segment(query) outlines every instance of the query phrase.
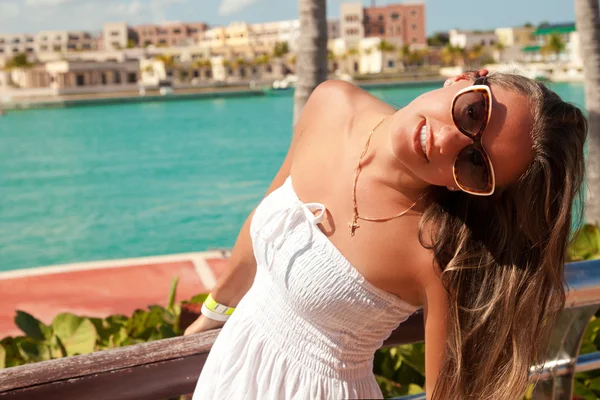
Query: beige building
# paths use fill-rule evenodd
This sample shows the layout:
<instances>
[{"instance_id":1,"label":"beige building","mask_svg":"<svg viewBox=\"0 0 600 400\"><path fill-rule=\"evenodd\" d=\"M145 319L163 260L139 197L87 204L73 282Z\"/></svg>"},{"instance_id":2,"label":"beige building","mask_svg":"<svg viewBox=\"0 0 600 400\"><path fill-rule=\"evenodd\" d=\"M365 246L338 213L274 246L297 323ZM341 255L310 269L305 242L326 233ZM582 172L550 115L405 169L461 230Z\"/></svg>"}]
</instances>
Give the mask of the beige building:
<instances>
[{"instance_id":1,"label":"beige building","mask_svg":"<svg viewBox=\"0 0 600 400\"><path fill-rule=\"evenodd\" d=\"M292 52L296 51L300 30L299 20L286 20L282 21L277 21L253 24L248 24L244 22L236 22L224 27L216 27L208 29L201 34L198 40L198 45L211 48L214 54L220 55L229 52L244 54L265 54L272 53L276 44L286 42L290 51ZM336 21L330 21L330 29L334 34L339 31L339 26Z\"/></svg>"},{"instance_id":2,"label":"beige building","mask_svg":"<svg viewBox=\"0 0 600 400\"><path fill-rule=\"evenodd\" d=\"M365 32L363 24L364 16L364 9L362 3L342 3L340 6L340 21L339 23L340 37L350 44L355 43L357 44L361 39L365 37Z\"/></svg>"},{"instance_id":3,"label":"beige building","mask_svg":"<svg viewBox=\"0 0 600 400\"><path fill-rule=\"evenodd\" d=\"M328 19L327 23L328 25L328 40L331 40L339 38L341 34L340 27L340 20L336 19Z\"/></svg>"},{"instance_id":4,"label":"beige building","mask_svg":"<svg viewBox=\"0 0 600 400\"><path fill-rule=\"evenodd\" d=\"M130 61L118 62L114 61L100 62L72 61L60 60L48 62L44 65L39 65L29 68L15 68L9 71L3 71L0 80L0 91L8 94L12 97L30 96L32 95L41 96L90 93L107 93L123 91L137 91L140 74L139 61Z\"/></svg>"},{"instance_id":5,"label":"beige building","mask_svg":"<svg viewBox=\"0 0 600 400\"><path fill-rule=\"evenodd\" d=\"M35 36L28 34L4 34L0 36L0 57L7 59L7 58L11 58L18 54L23 53L30 55L32 55L36 52L35 45Z\"/></svg>"},{"instance_id":6,"label":"beige building","mask_svg":"<svg viewBox=\"0 0 600 400\"><path fill-rule=\"evenodd\" d=\"M449 30L449 41L452 46L463 48L470 48L476 45L487 46L494 46L498 41L498 37L494 31L462 31L455 29Z\"/></svg>"},{"instance_id":7,"label":"beige building","mask_svg":"<svg viewBox=\"0 0 600 400\"><path fill-rule=\"evenodd\" d=\"M127 48L131 40L136 43L136 33L128 26L126 22L117 22L113 23L107 23L103 25L102 40L103 50L118 50Z\"/></svg>"},{"instance_id":8,"label":"beige building","mask_svg":"<svg viewBox=\"0 0 600 400\"><path fill-rule=\"evenodd\" d=\"M534 37L535 27L510 27L508 28L499 28L495 29L495 33L499 42L505 47L521 46L529 46L535 44L535 35Z\"/></svg>"},{"instance_id":9,"label":"beige building","mask_svg":"<svg viewBox=\"0 0 600 400\"><path fill-rule=\"evenodd\" d=\"M98 47L98 40L93 37L91 33L82 31L40 31L35 36L35 49L36 53L51 52L57 52L64 53L72 51L87 51L96 50Z\"/></svg>"},{"instance_id":10,"label":"beige building","mask_svg":"<svg viewBox=\"0 0 600 400\"><path fill-rule=\"evenodd\" d=\"M139 61L112 62L96 62L74 61L56 61L47 63L45 67L46 71L50 78L50 87L57 90L60 93L81 93L90 91L92 88L96 92L103 91L98 89L102 88L106 91L122 90L126 88L136 88L140 73Z\"/></svg>"},{"instance_id":11,"label":"beige building","mask_svg":"<svg viewBox=\"0 0 600 400\"><path fill-rule=\"evenodd\" d=\"M177 46L190 45L194 44L208 27L206 23L191 23L169 22L157 25L155 24L139 25L133 26L132 29L136 34L136 39L138 46L145 47L150 45L159 46Z\"/></svg>"}]
</instances>

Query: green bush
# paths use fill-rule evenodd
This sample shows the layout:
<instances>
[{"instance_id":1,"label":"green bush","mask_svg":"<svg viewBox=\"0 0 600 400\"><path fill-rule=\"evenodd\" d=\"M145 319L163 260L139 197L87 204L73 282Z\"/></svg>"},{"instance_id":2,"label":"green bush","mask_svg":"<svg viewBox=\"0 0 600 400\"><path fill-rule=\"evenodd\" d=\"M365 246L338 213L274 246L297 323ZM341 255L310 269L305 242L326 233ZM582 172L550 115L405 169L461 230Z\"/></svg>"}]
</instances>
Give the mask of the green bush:
<instances>
[{"instance_id":1,"label":"green bush","mask_svg":"<svg viewBox=\"0 0 600 400\"><path fill-rule=\"evenodd\" d=\"M0 341L0 368L16 366L29 363L82 354L144 342L173 337L180 335L179 320L182 305L188 302L175 304L175 298L177 279L173 279L171 286L166 308L158 305L150 305L147 310L137 309L131 317L120 315L113 315L103 319L77 316L71 313L63 313L56 316L50 325L46 325L26 312L18 311L14 321L25 336L7 337ZM201 295L193 298L190 302L202 302L206 296Z\"/></svg>"}]
</instances>

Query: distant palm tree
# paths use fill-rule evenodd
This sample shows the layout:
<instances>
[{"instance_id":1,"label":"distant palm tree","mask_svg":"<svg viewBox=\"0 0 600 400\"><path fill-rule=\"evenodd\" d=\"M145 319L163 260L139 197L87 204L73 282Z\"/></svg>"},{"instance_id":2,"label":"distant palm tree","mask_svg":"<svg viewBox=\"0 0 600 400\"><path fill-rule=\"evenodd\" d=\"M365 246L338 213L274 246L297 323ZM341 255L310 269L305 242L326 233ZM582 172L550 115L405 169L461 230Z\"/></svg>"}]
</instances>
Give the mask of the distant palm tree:
<instances>
[{"instance_id":1,"label":"distant palm tree","mask_svg":"<svg viewBox=\"0 0 600 400\"><path fill-rule=\"evenodd\" d=\"M547 54L555 54L557 61L561 53L565 50L566 46L563 40L559 34L555 33L552 33L548 36L546 44L542 48L542 53Z\"/></svg>"},{"instance_id":2,"label":"distant palm tree","mask_svg":"<svg viewBox=\"0 0 600 400\"><path fill-rule=\"evenodd\" d=\"M442 60L446 65L450 65L454 66L458 65L460 66L464 66L465 60L465 50L457 46L455 46L448 44L442 49Z\"/></svg>"},{"instance_id":3,"label":"distant palm tree","mask_svg":"<svg viewBox=\"0 0 600 400\"><path fill-rule=\"evenodd\" d=\"M586 221L592 223L600 222L600 13L598 0L575 0L576 27L580 37L581 52L583 59L585 83L585 99L589 120L588 147L587 172L588 198L586 206Z\"/></svg>"},{"instance_id":4,"label":"distant palm tree","mask_svg":"<svg viewBox=\"0 0 600 400\"><path fill-rule=\"evenodd\" d=\"M481 44L477 44L473 46L467 51L467 57L471 65L477 65L481 59L484 53L484 50L482 45Z\"/></svg>"},{"instance_id":5,"label":"distant palm tree","mask_svg":"<svg viewBox=\"0 0 600 400\"><path fill-rule=\"evenodd\" d=\"M196 66L202 68L208 68L212 67L212 64L210 60L197 60L195 63Z\"/></svg>"},{"instance_id":6,"label":"distant palm tree","mask_svg":"<svg viewBox=\"0 0 600 400\"><path fill-rule=\"evenodd\" d=\"M392 52L396 50L396 46L395 46L391 43L384 40L382 40L378 45L377 47L380 51L385 53L390 52Z\"/></svg>"},{"instance_id":7,"label":"distant palm tree","mask_svg":"<svg viewBox=\"0 0 600 400\"><path fill-rule=\"evenodd\" d=\"M502 61L502 56L504 52L506 47L505 46L502 42L496 42L494 46L495 51L496 49L498 61Z\"/></svg>"},{"instance_id":8,"label":"distant palm tree","mask_svg":"<svg viewBox=\"0 0 600 400\"><path fill-rule=\"evenodd\" d=\"M162 61L166 69L167 68L171 68L175 66L175 60L173 56L172 55L164 54L160 54L156 56L155 55L155 59L159 61Z\"/></svg>"},{"instance_id":9,"label":"distant palm tree","mask_svg":"<svg viewBox=\"0 0 600 400\"><path fill-rule=\"evenodd\" d=\"M254 58L254 59L252 62L257 65L262 65L267 64L271 62L271 58L269 55L263 54L265 55L260 55Z\"/></svg>"},{"instance_id":10,"label":"distant palm tree","mask_svg":"<svg viewBox=\"0 0 600 400\"><path fill-rule=\"evenodd\" d=\"M299 0L299 9L300 31L298 46L296 66L296 72L298 79L296 86L293 125L295 126L299 116L311 93L319 84L327 79L327 30L326 7L326 0Z\"/></svg>"}]
</instances>

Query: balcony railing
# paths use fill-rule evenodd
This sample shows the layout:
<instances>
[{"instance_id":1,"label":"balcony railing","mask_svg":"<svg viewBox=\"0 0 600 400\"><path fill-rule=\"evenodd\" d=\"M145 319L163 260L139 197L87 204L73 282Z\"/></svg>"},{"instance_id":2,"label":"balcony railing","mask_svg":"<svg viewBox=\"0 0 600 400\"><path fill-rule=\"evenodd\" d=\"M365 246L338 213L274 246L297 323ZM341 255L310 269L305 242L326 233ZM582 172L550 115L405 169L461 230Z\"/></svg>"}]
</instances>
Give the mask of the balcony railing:
<instances>
[{"instance_id":1,"label":"balcony railing","mask_svg":"<svg viewBox=\"0 0 600 400\"><path fill-rule=\"evenodd\" d=\"M94 400L165 399L192 393L209 351L219 331L215 330L191 336L168 339L83 355L32 364L0 370L0 399L33 399L58 400L81 399ZM569 264L566 269L569 290L566 307L552 335L550 347L543 370L538 374L539 381L533 393L533 399L555 400L572 399L574 373L593 370L600 368L600 352L579 355L582 338L588 322L600 306L600 260ZM422 341L424 335L422 314L418 313L412 316L397 329L383 345L388 346ZM424 395L402 397L402 399L425 399Z\"/></svg>"}]
</instances>

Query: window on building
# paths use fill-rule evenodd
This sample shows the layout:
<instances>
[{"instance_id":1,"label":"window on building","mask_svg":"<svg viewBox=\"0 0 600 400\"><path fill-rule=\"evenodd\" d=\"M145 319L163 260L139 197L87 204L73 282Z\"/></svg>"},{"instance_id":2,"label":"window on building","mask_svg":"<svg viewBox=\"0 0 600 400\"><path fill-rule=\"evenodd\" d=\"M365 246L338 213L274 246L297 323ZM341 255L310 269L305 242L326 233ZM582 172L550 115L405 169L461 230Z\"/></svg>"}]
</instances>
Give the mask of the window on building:
<instances>
[{"instance_id":1,"label":"window on building","mask_svg":"<svg viewBox=\"0 0 600 400\"><path fill-rule=\"evenodd\" d=\"M121 75L119 71L116 71L114 74L115 79L114 80L116 84L120 84L121 82Z\"/></svg>"},{"instance_id":2,"label":"window on building","mask_svg":"<svg viewBox=\"0 0 600 400\"><path fill-rule=\"evenodd\" d=\"M129 72L128 75L127 79L128 83L136 83L137 81L137 73L133 72Z\"/></svg>"},{"instance_id":3,"label":"window on building","mask_svg":"<svg viewBox=\"0 0 600 400\"><path fill-rule=\"evenodd\" d=\"M48 46L46 45L41 45L40 48L41 51L46 51L48 50Z\"/></svg>"},{"instance_id":4,"label":"window on building","mask_svg":"<svg viewBox=\"0 0 600 400\"><path fill-rule=\"evenodd\" d=\"M383 21L384 19L384 17L381 13L379 16L378 14L378 19L379 21Z\"/></svg>"},{"instance_id":5,"label":"window on building","mask_svg":"<svg viewBox=\"0 0 600 400\"><path fill-rule=\"evenodd\" d=\"M0 39L0 44L4 44L5 43L5 39L1 38Z\"/></svg>"},{"instance_id":6,"label":"window on building","mask_svg":"<svg viewBox=\"0 0 600 400\"><path fill-rule=\"evenodd\" d=\"M84 86L85 82L85 79L83 74L76 74L76 85L80 87L80 86Z\"/></svg>"},{"instance_id":7,"label":"window on building","mask_svg":"<svg viewBox=\"0 0 600 400\"><path fill-rule=\"evenodd\" d=\"M148 46L152 44L152 41L148 40L147 39L144 43L144 46Z\"/></svg>"},{"instance_id":8,"label":"window on building","mask_svg":"<svg viewBox=\"0 0 600 400\"><path fill-rule=\"evenodd\" d=\"M358 62L354 62L353 65L354 72L358 72L359 70L359 66Z\"/></svg>"},{"instance_id":9,"label":"window on building","mask_svg":"<svg viewBox=\"0 0 600 400\"><path fill-rule=\"evenodd\" d=\"M18 53L19 53L19 49L17 48L13 48L12 50L13 54Z\"/></svg>"},{"instance_id":10,"label":"window on building","mask_svg":"<svg viewBox=\"0 0 600 400\"><path fill-rule=\"evenodd\" d=\"M194 70L193 72L193 76L194 78L198 78L200 75L200 74L199 70Z\"/></svg>"},{"instance_id":11,"label":"window on building","mask_svg":"<svg viewBox=\"0 0 600 400\"><path fill-rule=\"evenodd\" d=\"M206 70L205 75L206 78L211 78L212 76L212 71L210 70Z\"/></svg>"},{"instance_id":12,"label":"window on building","mask_svg":"<svg viewBox=\"0 0 600 400\"><path fill-rule=\"evenodd\" d=\"M412 40L413 43L416 43L417 42L417 38L413 37Z\"/></svg>"},{"instance_id":13,"label":"window on building","mask_svg":"<svg viewBox=\"0 0 600 400\"><path fill-rule=\"evenodd\" d=\"M0 54L3 54L4 52L4 48L0 48Z\"/></svg>"},{"instance_id":14,"label":"window on building","mask_svg":"<svg viewBox=\"0 0 600 400\"><path fill-rule=\"evenodd\" d=\"M53 51L56 52L60 52L61 50L61 46L59 45L54 45L53 47Z\"/></svg>"},{"instance_id":15,"label":"window on building","mask_svg":"<svg viewBox=\"0 0 600 400\"><path fill-rule=\"evenodd\" d=\"M16 44L20 43L20 39L18 38L14 38L12 42Z\"/></svg>"},{"instance_id":16,"label":"window on building","mask_svg":"<svg viewBox=\"0 0 600 400\"><path fill-rule=\"evenodd\" d=\"M366 34L370 34L371 32L371 31L370 27L368 27L365 29L366 33Z\"/></svg>"},{"instance_id":17,"label":"window on building","mask_svg":"<svg viewBox=\"0 0 600 400\"><path fill-rule=\"evenodd\" d=\"M393 12L391 15L392 20L397 20L400 16L400 14L396 12Z\"/></svg>"},{"instance_id":18,"label":"window on building","mask_svg":"<svg viewBox=\"0 0 600 400\"><path fill-rule=\"evenodd\" d=\"M416 30L417 29L417 25L416 24L412 24L411 28L412 26L412 30Z\"/></svg>"},{"instance_id":19,"label":"window on building","mask_svg":"<svg viewBox=\"0 0 600 400\"><path fill-rule=\"evenodd\" d=\"M379 30L380 34L384 34L385 30L384 31L384 27L380 27Z\"/></svg>"},{"instance_id":20,"label":"window on building","mask_svg":"<svg viewBox=\"0 0 600 400\"><path fill-rule=\"evenodd\" d=\"M271 73L272 72L272 68L271 65L267 65L266 68L267 73Z\"/></svg>"},{"instance_id":21,"label":"window on building","mask_svg":"<svg viewBox=\"0 0 600 400\"><path fill-rule=\"evenodd\" d=\"M168 42L164 39L161 39L159 42L159 44L164 45L168 44L166 43Z\"/></svg>"},{"instance_id":22,"label":"window on building","mask_svg":"<svg viewBox=\"0 0 600 400\"><path fill-rule=\"evenodd\" d=\"M173 29L173 33L175 34L179 34L181 33L181 29L177 28L175 29Z\"/></svg>"},{"instance_id":23,"label":"window on building","mask_svg":"<svg viewBox=\"0 0 600 400\"><path fill-rule=\"evenodd\" d=\"M495 39L494 41L493 39L489 41L489 44L493 46L495 43Z\"/></svg>"},{"instance_id":24,"label":"window on building","mask_svg":"<svg viewBox=\"0 0 600 400\"><path fill-rule=\"evenodd\" d=\"M34 49L30 47L28 47L27 49L26 47L26 52L29 53L33 53L34 51Z\"/></svg>"},{"instance_id":25,"label":"window on building","mask_svg":"<svg viewBox=\"0 0 600 400\"><path fill-rule=\"evenodd\" d=\"M117 37L115 36L119 36L119 32L117 31L111 31L110 34L110 36Z\"/></svg>"},{"instance_id":26,"label":"window on building","mask_svg":"<svg viewBox=\"0 0 600 400\"><path fill-rule=\"evenodd\" d=\"M393 60L388 60L387 65L388 68L394 68L395 64Z\"/></svg>"},{"instance_id":27,"label":"window on building","mask_svg":"<svg viewBox=\"0 0 600 400\"><path fill-rule=\"evenodd\" d=\"M396 26L396 33L399 34L401 33L401 26L397 25L399 26Z\"/></svg>"},{"instance_id":28,"label":"window on building","mask_svg":"<svg viewBox=\"0 0 600 400\"><path fill-rule=\"evenodd\" d=\"M417 15L417 11L413 9L413 11L412 9L410 13L411 15L411 16L415 17Z\"/></svg>"},{"instance_id":29,"label":"window on building","mask_svg":"<svg viewBox=\"0 0 600 400\"><path fill-rule=\"evenodd\" d=\"M26 42L30 43L34 41L33 38L29 37L27 39L26 37Z\"/></svg>"}]
</instances>

